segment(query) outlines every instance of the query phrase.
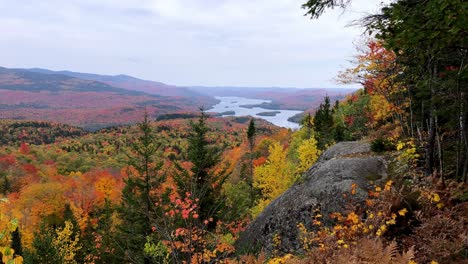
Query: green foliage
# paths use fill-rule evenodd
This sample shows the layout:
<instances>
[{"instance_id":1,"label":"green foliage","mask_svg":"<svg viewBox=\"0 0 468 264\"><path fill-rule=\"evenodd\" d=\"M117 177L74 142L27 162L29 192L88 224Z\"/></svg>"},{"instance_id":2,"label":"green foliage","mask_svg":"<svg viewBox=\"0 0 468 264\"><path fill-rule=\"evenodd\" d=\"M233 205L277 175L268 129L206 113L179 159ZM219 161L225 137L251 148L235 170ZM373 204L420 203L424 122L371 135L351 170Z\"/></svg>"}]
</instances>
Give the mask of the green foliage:
<instances>
[{"instance_id":1,"label":"green foliage","mask_svg":"<svg viewBox=\"0 0 468 264\"><path fill-rule=\"evenodd\" d=\"M14 251L16 255L21 256L23 255L23 250L21 240L21 235L18 227L17 229L11 233L11 247Z\"/></svg>"},{"instance_id":2,"label":"green foliage","mask_svg":"<svg viewBox=\"0 0 468 264\"><path fill-rule=\"evenodd\" d=\"M130 166L127 170L128 177L125 181L125 186L122 192L122 200L119 211L121 217L119 249L122 249L121 256L125 256L125 261L140 262L145 261L146 257L143 251L147 236L151 234L151 227L157 216L162 214L155 205L157 200L152 193L152 190L159 187L164 180L164 176L160 172L162 162L155 161L155 155L158 151L159 145L155 137L154 132L147 115L145 115L143 122L139 124L141 134L137 140L131 146L132 153L128 153Z\"/></svg>"},{"instance_id":3,"label":"green foliage","mask_svg":"<svg viewBox=\"0 0 468 264\"><path fill-rule=\"evenodd\" d=\"M253 148L255 137L256 132L255 123L253 119L254 118L252 118L249 123L249 125L247 131L247 136L249 143L250 148L253 149Z\"/></svg>"},{"instance_id":4,"label":"green foliage","mask_svg":"<svg viewBox=\"0 0 468 264\"><path fill-rule=\"evenodd\" d=\"M175 178L179 193L183 196L188 192L198 199L198 203L200 219L207 219L216 215L219 210L222 206L221 188L227 177L223 170L215 172L215 167L221 160L222 151L218 146L211 144L207 137L210 130L206 122L208 117L202 108L200 114L198 122L189 121L191 132L188 137L187 159L191 162L192 166L190 172L179 165L177 165L178 172L175 176Z\"/></svg>"},{"instance_id":5,"label":"green foliage","mask_svg":"<svg viewBox=\"0 0 468 264\"><path fill-rule=\"evenodd\" d=\"M147 237L147 241L144 246L144 250L145 254L152 258L153 263L170 263L169 260L170 254L168 253L169 251L167 247L161 241L157 241L155 244L149 237Z\"/></svg>"},{"instance_id":6,"label":"green foliage","mask_svg":"<svg viewBox=\"0 0 468 264\"><path fill-rule=\"evenodd\" d=\"M225 183L223 187L225 198L226 196L226 209L224 210L225 214L223 218L232 220L239 219L243 219L249 215L249 210L253 203L253 198L254 198L251 194L252 190L250 185L246 181L241 181L237 183Z\"/></svg>"},{"instance_id":7,"label":"green foliage","mask_svg":"<svg viewBox=\"0 0 468 264\"><path fill-rule=\"evenodd\" d=\"M332 9L336 7L344 8L352 1L348 0L308 0L302 7L307 10L306 16L310 14L311 18L316 18L320 17L327 8L332 8Z\"/></svg>"},{"instance_id":8,"label":"green foliage","mask_svg":"<svg viewBox=\"0 0 468 264\"><path fill-rule=\"evenodd\" d=\"M324 103L320 104L319 109L315 112L314 121L314 126L319 149L323 150L333 142L333 124L334 124L331 105L330 104L330 99L327 95L324 100Z\"/></svg>"},{"instance_id":9,"label":"green foliage","mask_svg":"<svg viewBox=\"0 0 468 264\"><path fill-rule=\"evenodd\" d=\"M39 263L50 264L63 263L63 259L53 242L55 237L55 233L53 229L49 227L47 227L45 223L41 223L39 230L35 233L32 247L32 251L27 253L30 255L26 257L25 260L30 260L30 263Z\"/></svg>"},{"instance_id":10,"label":"green foliage","mask_svg":"<svg viewBox=\"0 0 468 264\"><path fill-rule=\"evenodd\" d=\"M390 151L395 149L395 147L391 141L387 139L383 138L377 138L371 142L371 150L375 152L379 152Z\"/></svg>"}]
</instances>

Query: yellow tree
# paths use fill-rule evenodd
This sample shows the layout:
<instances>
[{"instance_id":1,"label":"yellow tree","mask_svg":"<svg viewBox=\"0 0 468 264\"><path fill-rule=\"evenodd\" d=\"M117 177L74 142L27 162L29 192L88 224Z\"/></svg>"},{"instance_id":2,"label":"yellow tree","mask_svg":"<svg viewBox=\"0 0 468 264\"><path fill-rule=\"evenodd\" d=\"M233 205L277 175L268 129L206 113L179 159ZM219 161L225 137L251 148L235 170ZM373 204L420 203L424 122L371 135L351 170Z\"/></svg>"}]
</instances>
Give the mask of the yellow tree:
<instances>
[{"instance_id":1,"label":"yellow tree","mask_svg":"<svg viewBox=\"0 0 468 264\"><path fill-rule=\"evenodd\" d=\"M78 231L73 237L73 224L69 221L65 221L65 226L62 228L56 228L56 237L54 237L53 242L54 245L62 259L64 264L74 264L78 262L75 260L76 252L82 248L79 244L79 235Z\"/></svg>"},{"instance_id":2,"label":"yellow tree","mask_svg":"<svg viewBox=\"0 0 468 264\"><path fill-rule=\"evenodd\" d=\"M275 142L269 146L269 157L265 164L259 166L254 169L254 180L253 185L261 191L262 196L260 200L252 210L252 215L256 216L274 199L280 195L292 185L295 179L295 175L294 168L291 163L287 159L287 153L279 142Z\"/></svg>"},{"instance_id":3,"label":"yellow tree","mask_svg":"<svg viewBox=\"0 0 468 264\"><path fill-rule=\"evenodd\" d=\"M386 49L381 42L373 40L369 40L366 44L364 49L360 50L360 55L356 56L355 67L346 70L338 75L338 80L343 83L360 83L365 89L366 94L370 95L370 104L372 116L370 118L368 126L374 128L382 125L385 123L398 124L403 133L409 134L410 128L407 127L409 117L407 113L407 109L411 103L407 88L398 81L397 77L402 69L396 64L396 54Z\"/></svg>"},{"instance_id":4,"label":"yellow tree","mask_svg":"<svg viewBox=\"0 0 468 264\"><path fill-rule=\"evenodd\" d=\"M317 142L315 138L316 137L311 137L311 138L303 140L297 150L299 161L299 165L297 171L300 175L301 174L311 167L317 160L320 154L320 150L317 147Z\"/></svg>"},{"instance_id":5,"label":"yellow tree","mask_svg":"<svg viewBox=\"0 0 468 264\"><path fill-rule=\"evenodd\" d=\"M5 206L8 200L3 197L0 201L0 255L3 257L0 263L19 264L23 263L23 258L15 253L14 249L11 248L10 243L11 245L12 233L18 228L18 221L13 218L13 219L7 214L3 212L7 209Z\"/></svg>"}]
</instances>

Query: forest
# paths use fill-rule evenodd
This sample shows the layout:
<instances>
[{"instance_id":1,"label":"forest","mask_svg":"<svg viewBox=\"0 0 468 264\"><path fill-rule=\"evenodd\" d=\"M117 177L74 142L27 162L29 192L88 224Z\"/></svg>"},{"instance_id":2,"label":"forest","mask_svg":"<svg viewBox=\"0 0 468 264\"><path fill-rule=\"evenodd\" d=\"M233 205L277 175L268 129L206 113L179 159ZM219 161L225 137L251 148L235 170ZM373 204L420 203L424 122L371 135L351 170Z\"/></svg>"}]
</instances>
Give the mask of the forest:
<instances>
[{"instance_id":1,"label":"forest","mask_svg":"<svg viewBox=\"0 0 468 264\"><path fill-rule=\"evenodd\" d=\"M467 210L468 190L467 180L468 158L467 125L467 24L468 4L461 0L398 0L383 6L379 13L364 17L359 23L368 35L365 45L359 46L352 67L339 73L337 78L344 83L359 83L364 87L339 102L326 97L315 112L304 115L298 131L276 127L260 119L209 116L203 109L193 114L167 116L153 121L147 113L141 116L137 125L119 126L88 132L76 127L51 122L0 120L0 251L3 263L406 263L466 263L468 256ZM323 216L318 207L309 223L296 226L301 233L300 252L264 251L261 245L248 251L240 250L236 241L248 225L275 199L296 183L327 148L339 141L369 141L372 153L392 159L387 181L370 189L364 204L350 204L345 211ZM313 20L330 8L347 8L348 0L310 0L302 6ZM356 184L351 184L348 196L356 195ZM278 235L273 246L281 247L282 241Z\"/></svg>"}]
</instances>

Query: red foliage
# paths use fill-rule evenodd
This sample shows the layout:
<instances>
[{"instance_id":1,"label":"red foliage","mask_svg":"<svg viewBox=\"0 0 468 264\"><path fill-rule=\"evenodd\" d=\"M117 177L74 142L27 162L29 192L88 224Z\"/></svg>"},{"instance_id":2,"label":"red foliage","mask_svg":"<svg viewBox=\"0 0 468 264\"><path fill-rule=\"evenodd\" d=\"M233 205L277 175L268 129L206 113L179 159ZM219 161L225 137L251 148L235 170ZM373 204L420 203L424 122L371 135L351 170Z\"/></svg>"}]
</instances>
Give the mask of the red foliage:
<instances>
[{"instance_id":1,"label":"red foliage","mask_svg":"<svg viewBox=\"0 0 468 264\"><path fill-rule=\"evenodd\" d=\"M20 153L24 155L29 154L30 150L29 146L27 144L23 142L24 143L21 143L19 150Z\"/></svg>"},{"instance_id":2,"label":"red foliage","mask_svg":"<svg viewBox=\"0 0 468 264\"><path fill-rule=\"evenodd\" d=\"M255 167L263 165L268 160L264 157L260 157L260 158L253 160L253 164Z\"/></svg>"}]
</instances>

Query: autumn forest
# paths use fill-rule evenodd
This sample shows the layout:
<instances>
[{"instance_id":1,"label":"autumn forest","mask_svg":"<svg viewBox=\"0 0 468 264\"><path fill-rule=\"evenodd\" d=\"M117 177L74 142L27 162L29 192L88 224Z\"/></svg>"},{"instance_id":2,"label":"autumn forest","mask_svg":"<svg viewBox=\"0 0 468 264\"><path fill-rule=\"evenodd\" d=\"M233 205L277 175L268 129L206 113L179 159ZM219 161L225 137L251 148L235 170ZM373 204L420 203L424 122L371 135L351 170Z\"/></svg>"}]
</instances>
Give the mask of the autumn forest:
<instances>
[{"instance_id":1,"label":"autumn forest","mask_svg":"<svg viewBox=\"0 0 468 264\"><path fill-rule=\"evenodd\" d=\"M461 0L396 0L383 5L378 13L366 16L356 22L364 32L365 40L357 47L351 66L335 74L338 82L345 85L356 84L361 88L345 94L340 91L298 90L285 97L282 90L268 90L272 105L278 109L298 109L305 112L295 117L301 128L294 130L276 126L263 119L246 116L221 116L208 109L217 102L215 98L194 90L122 76L118 78L69 72L51 72L0 68L0 252L2 263L252 263L466 263L468 256L468 186L467 95L468 89L467 44L468 4ZM286 225L294 222L294 242L273 223L283 208L277 209L285 193L313 182L310 175L329 178L338 189L322 190L333 194L337 201L321 201L321 195L315 196L317 202L300 213L303 218L279 223ZM371 175L354 182L337 181L331 173L318 174L327 160L375 158L382 161L382 175ZM309 0L301 6L312 24L331 8L346 9L352 0ZM364 149L338 156L331 147L341 143L357 142ZM267 221L260 232L266 236L246 243L250 225ZM339 210L331 212L322 206L333 202ZM267 90L258 90L251 98L259 98ZM136 85L140 90L127 90Z\"/></svg>"}]
</instances>

